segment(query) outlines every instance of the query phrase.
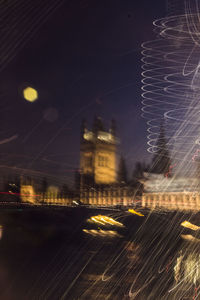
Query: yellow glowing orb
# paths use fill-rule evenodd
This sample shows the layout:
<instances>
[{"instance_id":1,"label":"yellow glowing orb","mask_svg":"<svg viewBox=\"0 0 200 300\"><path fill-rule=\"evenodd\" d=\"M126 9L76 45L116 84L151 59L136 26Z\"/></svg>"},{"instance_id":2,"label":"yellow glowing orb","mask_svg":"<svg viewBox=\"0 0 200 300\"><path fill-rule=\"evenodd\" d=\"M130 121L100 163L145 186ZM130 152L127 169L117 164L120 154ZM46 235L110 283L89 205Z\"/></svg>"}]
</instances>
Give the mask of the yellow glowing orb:
<instances>
[{"instance_id":1,"label":"yellow glowing orb","mask_svg":"<svg viewBox=\"0 0 200 300\"><path fill-rule=\"evenodd\" d=\"M31 87L28 87L23 90L23 95L26 100L30 102L33 102L38 99L38 94L36 90Z\"/></svg>"}]
</instances>

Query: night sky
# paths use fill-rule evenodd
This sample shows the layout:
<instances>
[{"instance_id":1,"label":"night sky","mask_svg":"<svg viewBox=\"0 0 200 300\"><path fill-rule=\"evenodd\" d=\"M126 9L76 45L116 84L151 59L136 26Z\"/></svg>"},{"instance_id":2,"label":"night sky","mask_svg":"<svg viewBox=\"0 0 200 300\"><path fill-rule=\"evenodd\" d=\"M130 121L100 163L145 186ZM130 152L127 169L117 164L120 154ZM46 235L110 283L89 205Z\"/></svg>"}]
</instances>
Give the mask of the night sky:
<instances>
[{"instance_id":1,"label":"night sky","mask_svg":"<svg viewBox=\"0 0 200 300\"><path fill-rule=\"evenodd\" d=\"M82 118L86 118L90 128L95 114L101 116L108 129L112 117L117 121L117 134L121 141L119 149L119 154L123 153L131 174L136 161L150 161L151 155L147 152L146 139L146 122L141 116L141 43L155 38L152 22L156 19L164 17L166 13L165 0L152 1L144 0L137 1L131 0L109 0L93 1L87 0L57 1L29 1L19 0L10 5L10 1L1 3L0 24L1 37L0 60L0 93L1 99L0 112L1 116L0 145L0 164L2 172L23 174L28 173L34 177L41 178L45 177L56 184L72 184L74 176L74 170L79 167L80 125ZM22 90L27 85L35 88L39 94L38 100L33 103L27 102L22 96Z\"/></svg>"}]
</instances>

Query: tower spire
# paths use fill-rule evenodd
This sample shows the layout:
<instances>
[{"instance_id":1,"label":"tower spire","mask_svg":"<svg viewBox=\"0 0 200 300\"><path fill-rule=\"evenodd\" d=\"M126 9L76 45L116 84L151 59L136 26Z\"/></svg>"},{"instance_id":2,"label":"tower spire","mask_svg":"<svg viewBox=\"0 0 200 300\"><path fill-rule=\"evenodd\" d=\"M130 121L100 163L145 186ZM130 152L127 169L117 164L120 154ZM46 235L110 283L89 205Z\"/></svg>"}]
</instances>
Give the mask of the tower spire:
<instances>
[{"instance_id":1,"label":"tower spire","mask_svg":"<svg viewBox=\"0 0 200 300\"><path fill-rule=\"evenodd\" d=\"M113 136L116 136L116 122L113 118L111 121L110 132Z\"/></svg>"},{"instance_id":2,"label":"tower spire","mask_svg":"<svg viewBox=\"0 0 200 300\"><path fill-rule=\"evenodd\" d=\"M93 132L95 135L99 132L97 131L104 131L104 128L103 123L101 117L99 117L95 116L93 124Z\"/></svg>"},{"instance_id":3,"label":"tower spire","mask_svg":"<svg viewBox=\"0 0 200 300\"><path fill-rule=\"evenodd\" d=\"M164 126L162 122L160 126L160 131L158 139L156 144L153 148L155 149L155 153L152 162L152 172L155 173L160 174L164 174L167 172L168 172L171 162L171 161L168 149L167 148L167 144L166 140Z\"/></svg>"},{"instance_id":4,"label":"tower spire","mask_svg":"<svg viewBox=\"0 0 200 300\"><path fill-rule=\"evenodd\" d=\"M82 142L84 139L84 134L86 130L86 122L85 118L83 118L81 123L80 134L80 138Z\"/></svg>"}]
</instances>

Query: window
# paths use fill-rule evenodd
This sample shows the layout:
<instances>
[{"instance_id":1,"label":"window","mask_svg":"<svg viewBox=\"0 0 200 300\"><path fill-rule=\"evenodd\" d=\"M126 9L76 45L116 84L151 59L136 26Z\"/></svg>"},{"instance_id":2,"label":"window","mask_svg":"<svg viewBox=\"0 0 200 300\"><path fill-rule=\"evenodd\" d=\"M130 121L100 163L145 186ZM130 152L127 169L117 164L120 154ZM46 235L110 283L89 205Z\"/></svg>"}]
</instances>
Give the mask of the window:
<instances>
[{"instance_id":1,"label":"window","mask_svg":"<svg viewBox=\"0 0 200 300\"><path fill-rule=\"evenodd\" d=\"M107 167L108 165L108 157L103 156L99 155L98 158L98 166Z\"/></svg>"}]
</instances>

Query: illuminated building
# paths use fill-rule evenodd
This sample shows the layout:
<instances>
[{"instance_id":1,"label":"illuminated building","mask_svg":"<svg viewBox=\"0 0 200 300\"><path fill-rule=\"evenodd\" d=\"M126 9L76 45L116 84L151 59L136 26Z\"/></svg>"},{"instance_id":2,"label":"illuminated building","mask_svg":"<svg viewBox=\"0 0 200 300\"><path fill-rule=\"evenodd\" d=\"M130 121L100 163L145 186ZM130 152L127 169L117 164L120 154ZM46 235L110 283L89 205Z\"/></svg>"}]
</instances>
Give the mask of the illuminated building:
<instances>
[{"instance_id":1,"label":"illuminated building","mask_svg":"<svg viewBox=\"0 0 200 300\"><path fill-rule=\"evenodd\" d=\"M115 123L116 122L112 121L109 131L106 131L100 118L95 118L92 130L87 130L85 122L82 123L81 131L80 152L80 188L77 188L75 193L64 194L57 189L53 190L49 188L43 193L38 189L37 195L33 198L31 195L35 194L33 186L35 185L26 182L21 184L21 198L23 202L39 203L53 205L73 205L79 199L82 204L100 206L115 206L119 205L126 206L131 206L133 203L134 195L135 191L133 187L129 186L124 182L118 182L117 153L117 146L119 142L116 136Z\"/></svg>"},{"instance_id":2,"label":"illuminated building","mask_svg":"<svg viewBox=\"0 0 200 300\"><path fill-rule=\"evenodd\" d=\"M104 206L113 206L118 205L127 206L131 206L133 203L134 196L134 192L133 188L126 186L119 186L115 185L117 186L104 186L106 187L97 186L94 188L85 188L81 190L80 194L80 198L81 202L87 204L91 205Z\"/></svg>"},{"instance_id":3,"label":"illuminated building","mask_svg":"<svg viewBox=\"0 0 200 300\"><path fill-rule=\"evenodd\" d=\"M178 210L200 210L200 201L199 180L200 179L196 178L174 177L168 178L162 174L145 174L145 178L143 182L144 186L144 191L142 197L142 206L150 209L154 209L159 208L157 209Z\"/></svg>"},{"instance_id":4,"label":"illuminated building","mask_svg":"<svg viewBox=\"0 0 200 300\"><path fill-rule=\"evenodd\" d=\"M82 123L81 132L80 155L80 201L85 204L101 206L110 206L121 205L128 206L133 203L134 189L124 184L120 184L117 177L118 173L117 162L117 146L119 142L116 136L116 129L115 122L112 120L109 131L105 131L101 118L95 117L92 130L88 130L85 122Z\"/></svg>"},{"instance_id":5,"label":"illuminated building","mask_svg":"<svg viewBox=\"0 0 200 300\"><path fill-rule=\"evenodd\" d=\"M60 192L59 191L58 187L50 186L48 188L45 192L41 192L41 190L36 182L30 178L25 176L20 178L20 194L21 202L25 203L36 204L58 205L63 205L63 206L67 205L71 205L74 199L74 195L72 193L64 194Z\"/></svg>"},{"instance_id":6,"label":"illuminated building","mask_svg":"<svg viewBox=\"0 0 200 300\"><path fill-rule=\"evenodd\" d=\"M109 132L105 131L102 122L100 118L95 118L92 131L87 130L85 123L83 122L81 130L81 136L80 159L81 181L81 187L89 186L96 184L113 184L117 182L116 153L117 139L115 133L115 124L113 120Z\"/></svg>"},{"instance_id":7,"label":"illuminated building","mask_svg":"<svg viewBox=\"0 0 200 300\"><path fill-rule=\"evenodd\" d=\"M31 184L21 184L20 189L20 195L21 201L27 203L27 202L30 203L35 203L37 202L35 198L36 197L33 185Z\"/></svg>"}]
</instances>

